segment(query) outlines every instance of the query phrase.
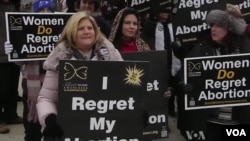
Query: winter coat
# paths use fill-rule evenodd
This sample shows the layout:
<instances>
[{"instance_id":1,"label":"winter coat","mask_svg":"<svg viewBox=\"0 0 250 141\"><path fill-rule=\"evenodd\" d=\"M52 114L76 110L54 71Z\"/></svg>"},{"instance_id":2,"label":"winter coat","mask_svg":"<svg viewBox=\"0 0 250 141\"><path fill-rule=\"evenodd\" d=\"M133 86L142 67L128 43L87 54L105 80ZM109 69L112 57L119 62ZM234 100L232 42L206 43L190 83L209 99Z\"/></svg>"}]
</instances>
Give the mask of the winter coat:
<instances>
[{"instance_id":1,"label":"winter coat","mask_svg":"<svg viewBox=\"0 0 250 141\"><path fill-rule=\"evenodd\" d=\"M185 138L186 134L185 131L189 130L206 132L207 124L207 120L210 119L217 118L219 113L219 108L204 109L185 111L184 108L184 98L183 91L180 91L178 97L178 121L177 126ZM249 46L250 40L250 39L245 36L239 36L239 42L236 42L237 38L231 43L238 46L236 48L232 49L231 48L231 52L222 46L210 40L206 40L194 46L191 51L190 51L186 57L195 57L212 56L225 55L230 54L241 53L245 53L249 52L250 48ZM249 111L250 107L248 106L243 106L245 108L238 108L237 106L237 110L232 110L238 112L233 112L233 119L235 119L234 116L235 115L240 113L239 110L245 111L245 112L241 112L241 115L237 115L239 116L237 120L247 121L246 119L248 118L248 122L250 117L250 112L247 112L246 107L248 107L248 111ZM181 71L180 71L178 76L179 80L183 81L184 77L184 70L183 70ZM183 89L181 85L179 90ZM240 116L243 119L239 119ZM184 82L180 82L180 84L182 83Z\"/></svg>"},{"instance_id":2,"label":"winter coat","mask_svg":"<svg viewBox=\"0 0 250 141\"><path fill-rule=\"evenodd\" d=\"M142 34L143 39L148 43L152 50L155 50L155 36L157 24L157 20L150 20L150 19L146 21L143 27ZM165 49L170 48L171 46L171 42L175 41L174 40L172 28L172 24L170 23L162 23L163 25L164 35L164 39Z\"/></svg>"},{"instance_id":3,"label":"winter coat","mask_svg":"<svg viewBox=\"0 0 250 141\"><path fill-rule=\"evenodd\" d=\"M66 44L68 43L62 42L52 51L45 61L44 66L45 71L46 69L46 74L44 80L44 82L38 97L37 109L39 121L43 128L45 127L45 118L50 114L57 114L58 91L58 77L59 73L58 70L59 60L67 59L74 60L76 59L76 56L72 48ZM102 38L104 39L99 40L94 47L92 60L99 60L103 59L109 61L123 61L123 60L119 52L119 51L114 48L113 44L106 39ZM97 57L96 51L102 47L106 47L109 51L109 54L104 56L101 58Z\"/></svg>"}]
</instances>

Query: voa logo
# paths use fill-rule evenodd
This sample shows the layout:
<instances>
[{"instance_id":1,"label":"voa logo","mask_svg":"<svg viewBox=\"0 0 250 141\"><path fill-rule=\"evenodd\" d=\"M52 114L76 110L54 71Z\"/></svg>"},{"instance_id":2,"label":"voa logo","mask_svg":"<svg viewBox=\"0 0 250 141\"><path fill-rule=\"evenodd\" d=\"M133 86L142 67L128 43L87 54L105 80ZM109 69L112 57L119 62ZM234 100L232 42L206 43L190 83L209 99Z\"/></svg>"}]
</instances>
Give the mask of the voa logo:
<instances>
[{"instance_id":1,"label":"voa logo","mask_svg":"<svg viewBox=\"0 0 250 141\"><path fill-rule=\"evenodd\" d=\"M244 129L226 129L227 136L246 136L246 133Z\"/></svg>"},{"instance_id":2,"label":"voa logo","mask_svg":"<svg viewBox=\"0 0 250 141\"><path fill-rule=\"evenodd\" d=\"M199 132L193 131L186 131L186 133L188 140L194 140L192 139L201 140L205 140L206 139L203 131L197 131Z\"/></svg>"}]
</instances>

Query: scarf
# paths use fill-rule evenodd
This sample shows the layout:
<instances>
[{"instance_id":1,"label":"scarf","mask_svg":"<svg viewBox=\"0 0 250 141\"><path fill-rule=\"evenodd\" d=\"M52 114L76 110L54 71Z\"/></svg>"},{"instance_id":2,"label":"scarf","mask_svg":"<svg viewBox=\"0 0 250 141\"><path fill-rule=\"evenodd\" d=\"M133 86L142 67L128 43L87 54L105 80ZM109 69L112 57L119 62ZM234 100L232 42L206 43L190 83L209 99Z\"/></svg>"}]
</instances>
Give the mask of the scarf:
<instances>
[{"instance_id":1,"label":"scarf","mask_svg":"<svg viewBox=\"0 0 250 141\"><path fill-rule=\"evenodd\" d=\"M157 22L155 34L155 49L158 50L165 50L165 45L164 41L165 43L164 34L164 28L162 23L161 22Z\"/></svg>"}]
</instances>

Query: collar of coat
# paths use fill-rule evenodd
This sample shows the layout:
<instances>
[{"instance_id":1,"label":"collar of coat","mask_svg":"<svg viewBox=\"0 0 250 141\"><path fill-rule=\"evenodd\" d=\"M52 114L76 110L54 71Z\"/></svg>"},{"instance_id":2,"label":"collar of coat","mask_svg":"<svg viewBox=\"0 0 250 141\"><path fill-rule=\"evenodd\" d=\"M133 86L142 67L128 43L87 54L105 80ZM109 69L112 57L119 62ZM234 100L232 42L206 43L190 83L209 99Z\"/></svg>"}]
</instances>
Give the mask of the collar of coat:
<instances>
[{"instance_id":1,"label":"collar of coat","mask_svg":"<svg viewBox=\"0 0 250 141\"><path fill-rule=\"evenodd\" d=\"M56 71L58 70L59 62L60 60L64 60L71 59L73 57L73 53L72 48L67 42L62 42L55 47L55 48L49 55L46 59L44 63L43 67L45 70ZM102 37L96 42L95 46L94 55L96 51L97 50L101 48L101 47L105 47L109 49L114 47L112 43L103 37Z\"/></svg>"}]
</instances>

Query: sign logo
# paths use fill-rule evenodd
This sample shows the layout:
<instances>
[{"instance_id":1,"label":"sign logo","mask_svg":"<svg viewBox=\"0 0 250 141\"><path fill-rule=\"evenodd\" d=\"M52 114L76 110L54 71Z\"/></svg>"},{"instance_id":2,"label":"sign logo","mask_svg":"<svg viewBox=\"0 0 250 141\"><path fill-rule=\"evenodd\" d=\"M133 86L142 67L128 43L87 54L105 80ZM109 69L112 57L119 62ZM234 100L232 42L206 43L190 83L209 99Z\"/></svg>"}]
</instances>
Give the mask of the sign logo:
<instances>
[{"instance_id":1,"label":"sign logo","mask_svg":"<svg viewBox=\"0 0 250 141\"><path fill-rule=\"evenodd\" d=\"M22 18L16 18L12 16L10 16L10 25L21 25L22 24L21 19Z\"/></svg>"},{"instance_id":2,"label":"sign logo","mask_svg":"<svg viewBox=\"0 0 250 141\"><path fill-rule=\"evenodd\" d=\"M139 69L135 66L132 68L130 67L126 68L126 72L127 72L125 80L124 78L125 84L127 84L136 86L140 86L142 82L141 83L141 78L144 74L143 70Z\"/></svg>"},{"instance_id":3,"label":"sign logo","mask_svg":"<svg viewBox=\"0 0 250 141\"><path fill-rule=\"evenodd\" d=\"M22 30L23 29L22 24L22 20L23 19L19 18L13 16L10 16L9 19L9 24L10 30Z\"/></svg>"},{"instance_id":4,"label":"sign logo","mask_svg":"<svg viewBox=\"0 0 250 141\"><path fill-rule=\"evenodd\" d=\"M186 131L186 133L188 140L193 140L194 139L201 140L205 140L206 139L203 131L197 131L199 132L193 131Z\"/></svg>"},{"instance_id":5,"label":"sign logo","mask_svg":"<svg viewBox=\"0 0 250 141\"><path fill-rule=\"evenodd\" d=\"M188 74L189 77L196 77L201 75L201 71L200 73L201 69L201 63L198 63L188 62L187 66Z\"/></svg>"},{"instance_id":6,"label":"sign logo","mask_svg":"<svg viewBox=\"0 0 250 141\"><path fill-rule=\"evenodd\" d=\"M77 76L76 77L80 79L85 80L87 79L87 72L88 68L85 66L84 66L77 68L73 68L75 67L71 64L67 62L66 62L64 66L64 70L66 71L64 75L64 80L69 81L67 80L71 80L73 77Z\"/></svg>"},{"instance_id":7,"label":"sign logo","mask_svg":"<svg viewBox=\"0 0 250 141\"><path fill-rule=\"evenodd\" d=\"M246 133L244 129L226 129L227 136L246 136Z\"/></svg>"},{"instance_id":8,"label":"sign logo","mask_svg":"<svg viewBox=\"0 0 250 141\"><path fill-rule=\"evenodd\" d=\"M201 69L201 63L196 63L196 64L192 62L188 62L188 71L194 71L192 70L200 71Z\"/></svg>"}]
</instances>

